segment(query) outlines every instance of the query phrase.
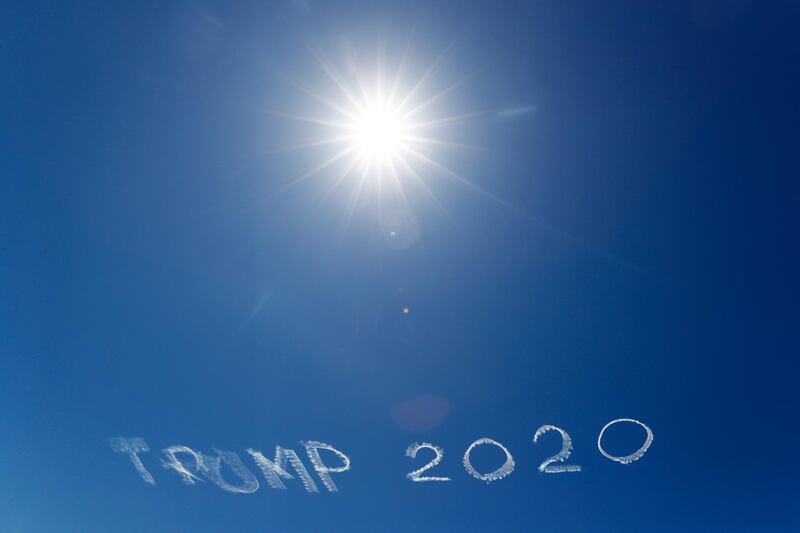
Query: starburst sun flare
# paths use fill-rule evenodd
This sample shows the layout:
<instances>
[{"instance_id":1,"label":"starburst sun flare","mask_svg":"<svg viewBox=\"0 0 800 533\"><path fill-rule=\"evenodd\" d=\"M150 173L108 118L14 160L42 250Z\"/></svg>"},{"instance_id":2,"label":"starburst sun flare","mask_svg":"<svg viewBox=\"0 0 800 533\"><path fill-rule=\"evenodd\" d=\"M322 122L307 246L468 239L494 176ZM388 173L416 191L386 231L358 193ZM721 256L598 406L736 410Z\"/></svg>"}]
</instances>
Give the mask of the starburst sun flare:
<instances>
[{"instance_id":1,"label":"starburst sun flare","mask_svg":"<svg viewBox=\"0 0 800 533\"><path fill-rule=\"evenodd\" d=\"M422 175L423 170L440 175L474 189L478 187L437 161L434 156L435 149L475 149L469 146L448 141L444 137L444 127L471 119L478 114L435 116L434 110L442 107L442 97L459 87L466 78L435 92L429 91L432 75L440 64L442 55L409 84L407 72L410 68L404 56L392 77L384 79L385 68L380 61L372 75L365 75L349 61L346 69L339 69L319 52L313 54L332 87L329 94L291 81L296 88L322 106L323 111L312 115L275 113L283 117L304 122L315 126L317 137L312 141L294 145L292 149L334 148L327 156L283 186L282 190L325 171L334 176L331 190L346 182L353 182L350 205L352 210L366 187L370 186L384 196L391 187L405 200L407 185L411 182L433 196Z\"/></svg>"},{"instance_id":2,"label":"starburst sun flare","mask_svg":"<svg viewBox=\"0 0 800 533\"><path fill-rule=\"evenodd\" d=\"M358 116L354 126L354 136L353 140L356 144L359 158L363 163L370 165L379 165L398 156L403 150L407 149L406 145L408 133L408 126L406 120L395 110L383 104L379 104L366 109Z\"/></svg>"}]
</instances>

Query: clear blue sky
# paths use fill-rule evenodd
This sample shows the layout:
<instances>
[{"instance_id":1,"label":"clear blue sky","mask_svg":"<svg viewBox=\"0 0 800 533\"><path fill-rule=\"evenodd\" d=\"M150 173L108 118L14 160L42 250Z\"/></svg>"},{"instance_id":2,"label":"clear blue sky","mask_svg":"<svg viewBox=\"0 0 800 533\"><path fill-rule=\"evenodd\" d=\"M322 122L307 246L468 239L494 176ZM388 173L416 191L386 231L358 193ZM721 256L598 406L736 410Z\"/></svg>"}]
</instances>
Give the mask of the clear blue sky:
<instances>
[{"instance_id":1,"label":"clear blue sky","mask_svg":"<svg viewBox=\"0 0 800 533\"><path fill-rule=\"evenodd\" d=\"M795 531L800 530L797 371L800 282L797 164L800 80L800 4L791 1L557 2L344 2L251 0L239 2L0 2L0 438L0 532L97 532L546 531L550 532ZM295 83L335 95L313 52L320 51L348 75L344 56L398 58L408 42L413 74L444 55L423 89L434 91L466 79L430 107L439 114L478 113L437 132L445 141L476 145L476 151L431 144L425 152L493 198L431 168L416 167L436 201L416 187L399 217L396 197L367 195L351 207L353 177L326 195L335 176L329 168L283 191L291 179L324 159L327 147L285 150L300 140L314 140L319 125L291 120L281 113L316 114L321 106ZM352 470L335 476L339 493L306 494L296 479L285 492L270 489L244 450L255 447L271 457L276 444L302 452L301 440L327 441L351 456ZM160 465L161 449L178 443L212 455L214 448L236 451L262 484L254 494L228 494L209 482L190 487ZM654 443L640 461L624 466L600 456L595 441L604 423L625 416L643 421L654 430ZM466 446L482 436L500 441L515 455L516 471L488 485L469 476L461 463ZM531 442L542 423L567 429L581 473L540 474L537 465L559 450L555 432ZM444 461L428 474L452 477L448 483L413 483L404 476L427 461L404 456L408 444L429 441L445 449ZM153 451L140 456L158 484L145 484L125 456L110 450L109 437L143 437ZM608 434L608 450L623 455L639 447L643 433L630 425ZM475 468L489 472L503 457L485 447L474 453Z\"/></svg>"}]
</instances>

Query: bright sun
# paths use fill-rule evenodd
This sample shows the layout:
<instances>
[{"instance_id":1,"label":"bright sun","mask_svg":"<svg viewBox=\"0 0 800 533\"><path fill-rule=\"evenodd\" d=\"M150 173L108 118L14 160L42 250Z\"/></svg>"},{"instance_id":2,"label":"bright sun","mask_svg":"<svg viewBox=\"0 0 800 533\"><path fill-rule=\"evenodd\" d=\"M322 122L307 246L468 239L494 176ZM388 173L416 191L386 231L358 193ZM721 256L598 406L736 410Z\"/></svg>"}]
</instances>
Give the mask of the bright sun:
<instances>
[{"instance_id":1,"label":"bright sun","mask_svg":"<svg viewBox=\"0 0 800 533\"><path fill-rule=\"evenodd\" d=\"M426 169L453 181L477 190L475 185L437 161L434 155L441 150L473 150L470 146L454 143L444 138L452 126L470 120L480 114L434 115L435 110L447 107L444 97L461 85L467 78L432 92L428 86L442 57L437 58L428 68L409 78L412 67L403 59L392 75L386 77L384 64L380 64L366 76L351 61L339 69L318 51L314 55L327 77L331 92L293 82L296 88L323 106L323 110L313 114L275 113L282 116L317 126L315 139L296 145L291 149L319 149L329 154L280 188L285 189L325 171L331 180L329 192L346 183L351 185L351 198L348 205L352 212L364 192L369 188L380 196L392 195L404 202L410 187L418 187L429 197L436 200L421 171Z\"/></svg>"},{"instance_id":2,"label":"bright sun","mask_svg":"<svg viewBox=\"0 0 800 533\"><path fill-rule=\"evenodd\" d=\"M408 147L406 143L406 137L409 133L408 124L398 112L385 105L379 105L367 109L360 115L354 125L354 140L360 162L365 165L376 167L391 163L393 159L401 155Z\"/></svg>"}]
</instances>

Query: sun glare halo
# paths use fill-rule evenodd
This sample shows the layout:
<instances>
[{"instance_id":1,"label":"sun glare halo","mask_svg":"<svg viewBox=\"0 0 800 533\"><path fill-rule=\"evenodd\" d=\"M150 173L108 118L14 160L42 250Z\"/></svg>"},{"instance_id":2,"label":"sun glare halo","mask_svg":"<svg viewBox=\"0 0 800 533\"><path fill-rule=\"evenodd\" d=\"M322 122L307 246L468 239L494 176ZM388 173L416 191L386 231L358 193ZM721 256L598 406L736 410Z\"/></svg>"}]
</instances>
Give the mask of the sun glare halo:
<instances>
[{"instance_id":1,"label":"sun glare halo","mask_svg":"<svg viewBox=\"0 0 800 533\"><path fill-rule=\"evenodd\" d=\"M466 77L439 90L430 90L434 75L445 54L440 55L429 66L408 77L413 69L405 55L389 76L384 76L387 70L381 59L376 70L369 75L354 66L357 62L348 60L343 67L328 60L321 51L315 51L314 56L327 78L329 91L297 82L291 82L299 90L323 106L324 110L308 114L273 112L278 115L317 126L318 136L314 139L294 145L288 149L318 149L328 151L318 162L283 185L279 192L324 172L330 179L327 195L345 183L352 187L347 212L351 214L366 191L374 191L379 200L406 202L408 194L416 187L438 205L438 201L426 181L429 172L484 193L466 179L436 160L441 150L472 151L475 147L450 141L446 138L454 126L477 117L480 113L441 115L441 109L447 107L445 96L455 90L471 76Z\"/></svg>"},{"instance_id":2,"label":"sun glare halo","mask_svg":"<svg viewBox=\"0 0 800 533\"><path fill-rule=\"evenodd\" d=\"M386 105L377 105L366 109L360 114L354 125L354 141L360 162L364 165L372 167L379 167L386 163L391 163L394 158L399 156L405 147L408 125L399 112Z\"/></svg>"}]
</instances>

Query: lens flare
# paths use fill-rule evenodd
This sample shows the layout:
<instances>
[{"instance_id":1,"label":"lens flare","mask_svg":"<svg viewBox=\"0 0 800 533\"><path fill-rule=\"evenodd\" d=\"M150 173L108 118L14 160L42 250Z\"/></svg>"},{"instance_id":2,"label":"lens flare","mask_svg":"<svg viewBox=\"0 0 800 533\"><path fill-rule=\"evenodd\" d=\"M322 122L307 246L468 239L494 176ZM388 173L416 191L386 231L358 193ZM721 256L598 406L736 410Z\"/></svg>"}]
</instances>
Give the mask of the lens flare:
<instances>
[{"instance_id":1,"label":"lens flare","mask_svg":"<svg viewBox=\"0 0 800 533\"><path fill-rule=\"evenodd\" d=\"M393 163L394 158L401 156L402 151L407 149L405 144L408 133L408 125L401 115L396 111L384 105L379 105L368 109L358 119L354 125L354 141L356 145L361 163L370 166L375 166Z\"/></svg>"},{"instance_id":2,"label":"lens flare","mask_svg":"<svg viewBox=\"0 0 800 533\"><path fill-rule=\"evenodd\" d=\"M313 140L289 147L293 149L327 151L312 166L282 185L281 191L313 177L327 177L330 182L328 194L342 186L349 186L348 220L368 188L377 194L379 201L408 207L407 192L414 187L436 204L440 204L427 183L433 174L486 194L481 189L437 160L443 150L476 150L471 146L452 142L446 138L454 134L454 126L476 118L480 113L451 115L441 114L441 110L449 107L444 97L462 85L471 75L441 89L435 89L434 79L444 56L438 56L428 68L416 70L409 64L407 49L392 75L386 76L388 69L381 58L374 69L356 68L357 62L351 57L340 66L331 61L320 51L312 52L325 76L324 84L331 89L310 87L295 81L291 82L294 87L313 100L320 111L307 114L275 112L279 116L311 125L316 136Z\"/></svg>"}]
</instances>

